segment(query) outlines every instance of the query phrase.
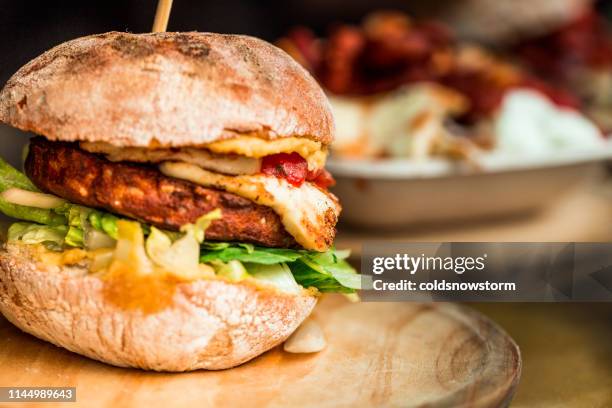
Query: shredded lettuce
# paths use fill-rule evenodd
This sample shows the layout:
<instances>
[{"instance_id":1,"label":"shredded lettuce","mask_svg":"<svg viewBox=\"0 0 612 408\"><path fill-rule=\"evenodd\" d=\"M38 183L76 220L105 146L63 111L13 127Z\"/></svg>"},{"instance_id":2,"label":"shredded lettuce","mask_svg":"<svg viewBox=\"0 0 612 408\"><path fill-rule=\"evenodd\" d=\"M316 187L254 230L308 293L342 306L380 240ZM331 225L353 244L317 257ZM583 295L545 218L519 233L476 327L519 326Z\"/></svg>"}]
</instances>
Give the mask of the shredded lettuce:
<instances>
[{"instance_id":1,"label":"shredded lettuce","mask_svg":"<svg viewBox=\"0 0 612 408\"><path fill-rule=\"evenodd\" d=\"M52 249L57 249L62 247L67 231L67 227L63 225L57 226L50 226L21 222L10 225L8 232L8 241L14 241L19 240L27 244L39 244L41 243Z\"/></svg>"},{"instance_id":2,"label":"shredded lettuce","mask_svg":"<svg viewBox=\"0 0 612 408\"><path fill-rule=\"evenodd\" d=\"M246 264L245 267L254 278L275 286L281 290L290 293L300 293L301 289L294 277L289 267L284 263L281 263L272 265L256 264Z\"/></svg>"},{"instance_id":3,"label":"shredded lettuce","mask_svg":"<svg viewBox=\"0 0 612 408\"><path fill-rule=\"evenodd\" d=\"M84 238L87 220L88 210L82 207L76 206L69 206L67 210L68 225L69 229L65 241L67 245L75 247L84 247Z\"/></svg>"},{"instance_id":4,"label":"shredded lettuce","mask_svg":"<svg viewBox=\"0 0 612 408\"><path fill-rule=\"evenodd\" d=\"M187 224L181 227L181 231L187 235L192 235L197 241L200 245L204 241L205 237L205 232L212 222L212 221L220 219L222 217L220 209L216 209L198 218L195 223L191 224Z\"/></svg>"},{"instance_id":5,"label":"shredded lettuce","mask_svg":"<svg viewBox=\"0 0 612 408\"><path fill-rule=\"evenodd\" d=\"M167 271L172 273L176 276L187 279L205 276L209 272L213 269L199 262L199 257L200 245L198 241L199 237L203 236L203 231L198 231L197 224L190 224L195 228L189 228L185 234L177 240L173 242L165 233L154 227L151 228L151 232L146 240L145 246L148 257L157 265ZM209 215L206 215L197 220L200 221ZM138 225L135 221L130 223ZM126 223L124 220L119 223Z\"/></svg>"},{"instance_id":6,"label":"shredded lettuce","mask_svg":"<svg viewBox=\"0 0 612 408\"><path fill-rule=\"evenodd\" d=\"M233 281L239 281L248 278L250 275L244 265L240 261L236 260L232 260L227 263L217 260L211 262L214 268L217 275L225 277Z\"/></svg>"},{"instance_id":7,"label":"shredded lettuce","mask_svg":"<svg viewBox=\"0 0 612 408\"><path fill-rule=\"evenodd\" d=\"M25 235L9 234L9 240L19 240L30 243L42 236L53 237L46 242L52 242L55 247L59 249L64 246L81 247L85 246L85 238L91 229L95 229L109 235L112 239L117 239L117 224L118 218L113 215L68 203L53 209L42 209L9 203L0 197L0 212L12 218L34 223L29 225L29 229ZM35 185L22 173L0 158L0 193L12 188L16 188L34 192L39 192ZM24 228L25 223L19 223L21 226L15 226L14 231L18 231ZM37 230L37 236L32 232Z\"/></svg>"},{"instance_id":8,"label":"shredded lettuce","mask_svg":"<svg viewBox=\"0 0 612 408\"><path fill-rule=\"evenodd\" d=\"M153 264L151 260L147 255L145 249L143 232L139 224L140 223L120 220L117 224L118 232L117 244L114 250L110 271L112 271L113 264L117 270L121 267L133 273L138 273L144 275L153 273Z\"/></svg>"},{"instance_id":9,"label":"shredded lettuce","mask_svg":"<svg viewBox=\"0 0 612 408\"><path fill-rule=\"evenodd\" d=\"M89 223L97 230L105 233L114 239L118 239L118 233L117 222L119 218L111 214L105 213L98 211L93 211L89 214L88 219Z\"/></svg>"}]
</instances>

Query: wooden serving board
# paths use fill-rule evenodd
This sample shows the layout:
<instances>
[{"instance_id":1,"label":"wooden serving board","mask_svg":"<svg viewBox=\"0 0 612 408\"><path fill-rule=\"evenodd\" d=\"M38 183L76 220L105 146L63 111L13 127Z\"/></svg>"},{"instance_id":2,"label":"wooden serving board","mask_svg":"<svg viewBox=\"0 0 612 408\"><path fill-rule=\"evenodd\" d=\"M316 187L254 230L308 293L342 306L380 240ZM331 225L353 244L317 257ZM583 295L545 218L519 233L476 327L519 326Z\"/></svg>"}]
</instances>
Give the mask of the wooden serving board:
<instances>
[{"instance_id":1,"label":"wooden serving board","mask_svg":"<svg viewBox=\"0 0 612 408\"><path fill-rule=\"evenodd\" d=\"M328 341L327 348L316 355L294 355L286 353L279 347L244 365L233 369L215 372L202 371L182 374L167 374L117 368L93 361L53 346L21 332L0 317L0 386L69 386L77 388L77 403L59 404L55 406L70 406L96 407L100 406L137 407L207 406L222 407L244 406L289 407L311 406L322 407L348 406L353 407L371 406L484 407L504 406L509 403L520 377L521 361L518 347L498 326L480 314L468 308L454 304L384 303L350 303L340 296L328 296L323 299L312 317L321 324ZM45 408L55 405L45 402ZM11 402L8 407L20 406Z\"/></svg>"}]
</instances>

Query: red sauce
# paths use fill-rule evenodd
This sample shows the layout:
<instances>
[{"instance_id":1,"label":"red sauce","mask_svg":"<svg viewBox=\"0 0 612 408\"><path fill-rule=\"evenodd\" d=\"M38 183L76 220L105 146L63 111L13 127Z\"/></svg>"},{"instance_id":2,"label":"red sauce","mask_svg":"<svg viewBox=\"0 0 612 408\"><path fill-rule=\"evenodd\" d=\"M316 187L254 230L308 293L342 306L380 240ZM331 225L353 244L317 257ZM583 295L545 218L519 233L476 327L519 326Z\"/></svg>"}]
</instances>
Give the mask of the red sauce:
<instances>
[{"instance_id":1,"label":"red sauce","mask_svg":"<svg viewBox=\"0 0 612 408\"><path fill-rule=\"evenodd\" d=\"M307 180L312 182L320 187L324 189L334 186L336 182L332 175L324 168L313 172L309 172Z\"/></svg>"},{"instance_id":2,"label":"red sauce","mask_svg":"<svg viewBox=\"0 0 612 408\"><path fill-rule=\"evenodd\" d=\"M263 158L261 170L264 174L286 179L291 184L295 186L300 186L306 179L308 172L308 166L306 160L297 153L281 153L267 156Z\"/></svg>"},{"instance_id":3,"label":"red sauce","mask_svg":"<svg viewBox=\"0 0 612 408\"><path fill-rule=\"evenodd\" d=\"M280 153L263 157L261 171L264 174L286 179L292 185L298 187L302 185L305 181L310 181L322 188L327 188L335 184L335 181L329 172L324 169L320 169L315 171L309 171L307 161L297 153Z\"/></svg>"}]
</instances>

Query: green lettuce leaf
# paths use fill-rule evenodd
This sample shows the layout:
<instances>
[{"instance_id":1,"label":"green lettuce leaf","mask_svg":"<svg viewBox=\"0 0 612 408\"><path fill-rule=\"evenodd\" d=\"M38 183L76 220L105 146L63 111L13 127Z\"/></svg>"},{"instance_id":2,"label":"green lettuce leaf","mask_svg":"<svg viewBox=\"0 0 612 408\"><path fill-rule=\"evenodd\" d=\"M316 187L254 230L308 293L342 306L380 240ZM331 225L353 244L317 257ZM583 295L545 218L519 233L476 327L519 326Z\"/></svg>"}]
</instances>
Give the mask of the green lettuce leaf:
<instances>
[{"instance_id":1,"label":"green lettuce leaf","mask_svg":"<svg viewBox=\"0 0 612 408\"><path fill-rule=\"evenodd\" d=\"M87 216L91 210L87 209L87 208L74 205L67 205L66 212L68 220L68 232L65 239L65 243L70 246L77 247L84 247L85 243L84 240L85 232L89 225L88 226Z\"/></svg>"},{"instance_id":2,"label":"green lettuce leaf","mask_svg":"<svg viewBox=\"0 0 612 408\"><path fill-rule=\"evenodd\" d=\"M42 243L53 249L61 248L63 244L68 229L65 225L53 226L43 225L21 222L10 225L8 232L8 241L15 241L19 240L27 244L37 244Z\"/></svg>"},{"instance_id":3,"label":"green lettuce leaf","mask_svg":"<svg viewBox=\"0 0 612 408\"><path fill-rule=\"evenodd\" d=\"M220 251L224 249L229 248L232 244L228 242L208 242L206 241L201 244L202 249L206 251Z\"/></svg>"},{"instance_id":4,"label":"green lettuce leaf","mask_svg":"<svg viewBox=\"0 0 612 408\"><path fill-rule=\"evenodd\" d=\"M53 209L41 209L8 203L0 197L0 212L12 218L36 223L42 226L59 227L63 234L63 241L59 243L59 229L52 229L37 228L38 234L54 232L52 241L58 246L65 245L75 247L83 247L85 243L85 238L89 230L93 228L105 233L115 239L117 235L117 222L118 218L113 215L68 203ZM12 187L35 192L39 191L33 183L22 173L0 158L0 193ZM36 230L32 226L25 237L33 242L35 236L32 231ZM15 226L14 231L20 230L23 226Z\"/></svg>"},{"instance_id":5,"label":"green lettuce leaf","mask_svg":"<svg viewBox=\"0 0 612 408\"><path fill-rule=\"evenodd\" d=\"M106 213L94 210L90 212L88 216L88 220L92 227L99 231L105 232L107 234L113 239L117 239L118 235L117 222L119 218L111 214Z\"/></svg>"},{"instance_id":6,"label":"green lettuce leaf","mask_svg":"<svg viewBox=\"0 0 612 408\"><path fill-rule=\"evenodd\" d=\"M64 241L66 245L79 248L84 248L84 233L82 229L74 227L69 227L68 231L65 237Z\"/></svg>"},{"instance_id":7,"label":"green lettuce leaf","mask_svg":"<svg viewBox=\"0 0 612 408\"><path fill-rule=\"evenodd\" d=\"M314 287L323 292L354 293L356 290L361 288L361 277L344 261L334 273L325 269L321 271L313 268L308 264L301 260L294 263L289 264L292 273L298 283L304 287Z\"/></svg>"},{"instance_id":8,"label":"green lettuce leaf","mask_svg":"<svg viewBox=\"0 0 612 408\"><path fill-rule=\"evenodd\" d=\"M60 225L66 222L65 218L57 214L50 210L41 209L37 208L22 206L10 203L7 202L0 197L0 212L9 217L42 224L51 225Z\"/></svg>"},{"instance_id":9,"label":"green lettuce leaf","mask_svg":"<svg viewBox=\"0 0 612 408\"><path fill-rule=\"evenodd\" d=\"M113 215L78 205L68 203L54 210L54 211L62 215L67 219L68 229L65 240L66 245L74 247L83 247L88 246L88 237L91 238L94 231L99 231L96 233L106 235L114 240L117 240L117 217ZM99 242L101 237L97 237Z\"/></svg>"},{"instance_id":10,"label":"green lettuce leaf","mask_svg":"<svg viewBox=\"0 0 612 408\"><path fill-rule=\"evenodd\" d=\"M199 244L203 242L205 238L205 232L213 221L216 220L221 219L222 215L220 209L216 209L198 218L195 223L191 224L187 224L181 227L181 232L188 234L192 234Z\"/></svg>"},{"instance_id":11,"label":"green lettuce leaf","mask_svg":"<svg viewBox=\"0 0 612 408\"><path fill-rule=\"evenodd\" d=\"M13 167L8 163L1 158L0 159L0 191L4 191L10 188L17 188L21 189L35 192L39 192L35 185L29 180L27 176Z\"/></svg>"},{"instance_id":12,"label":"green lettuce leaf","mask_svg":"<svg viewBox=\"0 0 612 408\"><path fill-rule=\"evenodd\" d=\"M346 288L357 289L361 289L361 276L355 273L354 269L344 260L349 256L350 252L346 251L329 251L322 253L312 253L303 257L300 261L313 271L315 271L320 275L319 279L323 279L324 275L332 278ZM312 278L312 272L308 273L300 267L300 272L306 282Z\"/></svg>"},{"instance_id":13,"label":"green lettuce leaf","mask_svg":"<svg viewBox=\"0 0 612 408\"><path fill-rule=\"evenodd\" d=\"M351 252L331 250L322 253L318 252L301 250L258 247L247 244L230 243L226 242L214 243L203 242L202 246L200 262L204 263L225 262L237 260L245 264L249 273L257 265L273 265L286 264L296 281L305 288L314 287L323 292L329 292L352 293L361 288L361 276L345 260Z\"/></svg>"},{"instance_id":14,"label":"green lettuce leaf","mask_svg":"<svg viewBox=\"0 0 612 408\"><path fill-rule=\"evenodd\" d=\"M10 217L41 224L52 225L64 225L66 221L64 216L58 214L51 210L30 207L13 204L6 201L0 197L0 212ZM39 191L29 179L22 173L17 170L5 161L0 158L0 193L12 188L17 188L25 190L38 192Z\"/></svg>"},{"instance_id":15,"label":"green lettuce leaf","mask_svg":"<svg viewBox=\"0 0 612 408\"><path fill-rule=\"evenodd\" d=\"M215 260L219 260L223 262L228 262L232 260L237 260L244 262L268 265L291 262L295 261L302 257L304 251L288 249L274 248L267 248L251 246L245 247L246 244L213 243L213 247L217 246L224 249L210 250L206 249L209 243L205 243L201 254L200 261L205 263Z\"/></svg>"},{"instance_id":16,"label":"green lettuce leaf","mask_svg":"<svg viewBox=\"0 0 612 408\"><path fill-rule=\"evenodd\" d=\"M239 281L247 278L249 274L246 268L240 261L236 260L232 260L227 263L217 260L211 262L214 268L217 275L223 276L233 281Z\"/></svg>"},{"instance_id":17,"label":"green lettuce leaf","mask_svg":"<svg viewBox=\"0 0 612 408\"><path fill-rule=\"evenodd\" d=\"M244 265L249 274L255 278L262 281L275 286L280 290L290 293L300 293L301 289L294 277L289 267L284 263L281 263L272 265L258 264L246 264Z\"/></svg>"}]
</instances>

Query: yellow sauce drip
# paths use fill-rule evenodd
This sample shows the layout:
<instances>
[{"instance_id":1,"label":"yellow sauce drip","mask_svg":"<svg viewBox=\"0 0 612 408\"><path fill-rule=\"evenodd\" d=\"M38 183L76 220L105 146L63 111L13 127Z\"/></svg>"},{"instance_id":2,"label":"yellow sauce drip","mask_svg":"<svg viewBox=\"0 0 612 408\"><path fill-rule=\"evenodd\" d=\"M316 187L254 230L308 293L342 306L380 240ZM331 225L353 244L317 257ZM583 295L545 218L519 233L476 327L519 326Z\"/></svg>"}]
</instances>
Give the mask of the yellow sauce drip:
<instances>
[{"instance_id":1,"label":"yellow sauce drip","mask_svg":"<svg viewBox=\"0 0 612 408\"><path fill-rule=\"evenodd\" d=\"M205 148L217 154L237 154L249 157L260 158L273 154L295 152L299 154L308 162L308 169L313 170L323 168L327 157L327 148L319 142L301 137L291 137L268 140L253 136L240 136L215 142L202 146Z\"/></svg>"},{"instance_id":2,"label":"yellow sauce drip","mask_svg":"<svg viewBox=\"0 0 612 408\"><path fill-rule=\"evenodd\" d=\"M181 282L177 277L157 268L153 273L144 274L138 271L120 261L115 261L108 270L102 274L100 278L104 281L103 296L108 302L124 310L139 310L146 314L152 314L171 306L177 285Z\"/></svg>"},{"instance_id":3,"label":"yellow sauce drip","mask_svg":"<svg viewBox=\"0 0 612 408\"><path fill-rule=\"evenodd\" d=\"M37 255L38 257L43 263L58 266L66 266L75 265L90 258L91 253L82 249L77 248L66 250L62 252L57 252L51 251L42 245L38 245L36 249Z\"/></svg>"}]
</instances>

